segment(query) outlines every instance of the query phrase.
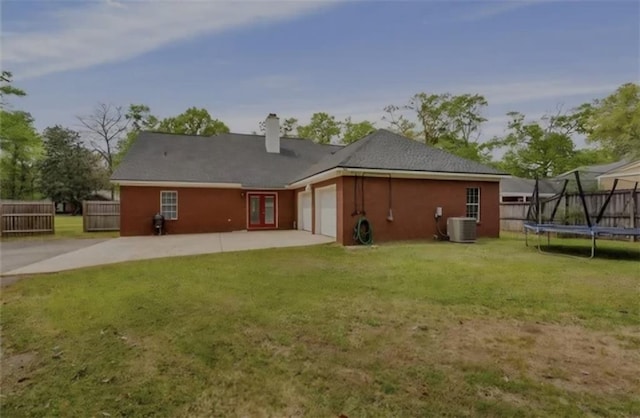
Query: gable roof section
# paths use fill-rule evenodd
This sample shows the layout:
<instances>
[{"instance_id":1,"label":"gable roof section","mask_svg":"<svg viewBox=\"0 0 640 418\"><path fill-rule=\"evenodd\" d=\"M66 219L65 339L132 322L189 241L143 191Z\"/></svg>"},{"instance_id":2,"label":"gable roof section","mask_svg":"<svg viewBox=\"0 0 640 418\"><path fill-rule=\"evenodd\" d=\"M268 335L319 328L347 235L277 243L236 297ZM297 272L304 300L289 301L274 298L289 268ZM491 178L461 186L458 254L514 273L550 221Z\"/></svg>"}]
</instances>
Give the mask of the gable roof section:
<instances>
[{"instance_id":1,"label":"gable roof section","mask_svg":"<svg viewBox=\"0 0 640 418\"><path fill-rule=\"evenodd\" d=\"M532 194L534 190L536 181L532 179L521 178L515 177L502 179L500 182L500 194ZM539 179L539 194L551 195L559 193L562 188L561 184L548 179Z\"/></svg>"},{"instance_id":2,"label":"gable roof section","mask_svg":"<svg viewBox=\"0 0 640 418\"><path fill-rule=\"evenodd\" d=\"M280 139L281 150L279 154L265 152L265 136L237 134L222 134L210 137L181 135L147 132L141 132L122 162L110 178L115 182L130 181L143 182L227 183L240 184L244 187L269 188L281 188L286 186L291 180L321 159L343 147L332 145L321 145L308 140L285 138Z\"/></svg>"},{"instance_id":3,"label":"gable roof section","mask_svg":"<svg viewBox=\"0 0 640 418\"><path fill-rule=\"evenodd\" d=\"M555 177L556 178L561 179L569 176L573 176L577 170L582 178L592 180L598 176L617 169L626 165L630 162L626 160L622 160L616 162L604 164L595 165L587 166L583 166L570 170Z\"/></svg>"},{"instance_id":4,"label":"gable roof section","mask_svg":"<svg viewBox=\"0 0 640 418\"><path fill-rule=\"evenodd\" d=\"M640 159L635 161L627 162L626 164L616 167L610 170L603 174L601 174L596 178L619 178L640 176Z\"/></svg>"},{"instance_id":5,"label":"gable roof section","mask_svg":"<svg viewBox=\"0 0 640 418\"><path fill-rule=\"evenodd\" d=\"M498 170L426 145L386 130L381 129L346 147L335 145L321 145L308 140L285 138L280 139L281 150L279 154L266 152L264 135L222 134L210 137L141 132L122 162L110 178L115 182L153 182L240 185L247 188L283 188L293 183L336 168L371 170L389 170L434 173L507 176Z\"/></svg>"},{"instance_id":6,"label":"gable roof section","mask_svg":"<svg viewBox=\"0 0 640 418\"><path fill-rule=\"evenodd\" d=\"M505 175L505 173L477 162L462 158L442 150L427 145L383 129L380 129L366 137L327 156L302 173L295 181L299 181L335 168L346 168L409 171L470 174Z\"/></svg>"}]
</instances>

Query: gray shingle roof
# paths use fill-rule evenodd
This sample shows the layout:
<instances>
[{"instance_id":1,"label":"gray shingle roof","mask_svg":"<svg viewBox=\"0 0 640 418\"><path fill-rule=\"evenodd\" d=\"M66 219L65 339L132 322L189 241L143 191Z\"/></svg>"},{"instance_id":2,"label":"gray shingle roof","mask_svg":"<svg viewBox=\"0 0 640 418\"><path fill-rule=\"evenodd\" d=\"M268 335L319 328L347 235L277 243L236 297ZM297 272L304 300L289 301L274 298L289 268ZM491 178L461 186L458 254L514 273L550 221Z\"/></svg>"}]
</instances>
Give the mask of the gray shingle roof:
<instances>
[{"instance_id":1,"label":"gray shingle roof","mask_svg":"<svg viewBox=\"0 0 640 418\"><path fill-rule=\"evenodd\" d=\"M320 145L308 140L281 138L281 154L266 153L264 135L222 134L211 137L176 135L160 133L142 132L112 176L113 181L162 181L216 183L238 183L245 187L268 188L278 188L294 182L337 167L478 174L504 174L495 169L448 153L382 129L346 147L334 145Z\"/></svg>"},{"instance_id":2,"label":"gray shingle roof","mask_svg":"<svg viewBox=\"0 0 640 418\"><path fill-rule=\"evenodd\" d=\"M579 172L581 179L592 180L601 175L619 168L622 167L631 161L624 159L623 160L611 163L587 166L583 166L570 170L555 177L558 179L563 179L568 177L573 178L575 170Z\"/></svg>"},{"instance_id":3,"label":"gray shingle roof","mask_svg":"<svg viewBox=\"0 0 640 418\"><path fill-rule=\"evenodd\" d=\"M476 162L459 157L447 152L421 143L383 129L379 130L360 140L337 151L306 170L296 181L337 167L351 168L420 171L477 174L506 174L495 169Z\"/></svg>"},{"instance_id":4,"label":"gray shingle roof","mask_svg":"<svg viewBox=\"0 0 640 418\"><path fill-rule=\"evenodd\" d=\"M237 134L222 134L211 137L178 135L160 133L142 132L134 143L122 162L112 175L112 180L193 182L214 183L239 183L246 187L280 188L284 186L309 167L341 147L333 145L320 145L308 140L280 138L281 152L277 154L266 153L264 136Z\"/></svg>"},{"instance_id":5,"label":"gray shingle roof","mask_svg":"<svg viewBox=\"0 0 640 418\"><path fill-rule=\"evenodd\" d=\"M516 177L502 179L500 182L500 193L521 193L532 194L535 187L535 180ZM562 188L562 182L550 180L551 179L541 179L539 182L539 189L541 194L555 194L560 192Z\"/></svg>"}]
</instances>

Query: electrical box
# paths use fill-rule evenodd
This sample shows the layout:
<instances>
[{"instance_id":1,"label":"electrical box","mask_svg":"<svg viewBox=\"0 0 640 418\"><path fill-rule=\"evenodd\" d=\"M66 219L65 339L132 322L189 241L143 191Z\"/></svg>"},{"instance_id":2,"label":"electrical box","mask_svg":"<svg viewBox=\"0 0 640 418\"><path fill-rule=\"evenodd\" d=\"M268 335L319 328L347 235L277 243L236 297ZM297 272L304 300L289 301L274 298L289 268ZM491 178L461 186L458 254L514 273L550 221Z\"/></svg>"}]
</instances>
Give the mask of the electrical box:
<instances>
[{"instance_id":1,"label":"electrical box","mask_svg":"<svg viewBox=\"0 0 640 418\"><path fill-rule=\"evenodd\" d=\"M435 217L438 218L439 218L443 216L443 212L442 207L438 207L436 208Z\"/></svg>"}]
</instances>

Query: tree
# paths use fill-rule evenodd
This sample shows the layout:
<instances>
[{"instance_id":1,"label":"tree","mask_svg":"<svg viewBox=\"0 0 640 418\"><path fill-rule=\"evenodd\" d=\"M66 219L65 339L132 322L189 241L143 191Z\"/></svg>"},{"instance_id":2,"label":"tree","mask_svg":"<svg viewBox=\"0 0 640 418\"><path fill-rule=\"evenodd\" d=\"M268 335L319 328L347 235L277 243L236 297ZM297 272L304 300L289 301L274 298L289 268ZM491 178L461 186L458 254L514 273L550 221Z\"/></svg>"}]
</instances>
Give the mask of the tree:
<instances>
[{"instance_id":1,"label":"tree","mask_svg":"<svg viewBox=\"0 0 640 418\"><path fill-rule=\"evenodd\" d=\"M445 140L452 144L465 146L478 139L480 131L480 125L487 120L481 116L481 112L488 104L483 96L476 94L465 94L456 96L448 93L440 94L434 94L418 93L411 98L406 108L414 112L421 128L419 134L427 145L437 145Z\"/></svg>"},{"instance_id":2,"label":"tree","mask_svg":"<svg viewBox=\"0 0 640 418\"><path fill-rule=\"evenodd\" d=\"M448 93L436 94L418 93L411 97L407 105L401 107L393 105L388 106L384 109L387 115L382 118L389 123L390 129L408 137L416 139L420 138L426 144L441 148L461 157L483 162L490 161L490 156L486 147L478 143L481 124L487 120L482 116L482 112L488 104L483 96L476 94L453 95ZM410 111L414 118L406 117L401 111Z\"/></svg>"},{"instance_id":3,"label":"tree","mask_svg":"<svg viewBox=\"0 0 640 418\"><path fill-rule=\"evenodd\" d=\"M110 177L115 167L115 157L118 145L128 128L128 121L123 112L122 107L109 104L99 103L94 109L92 114L85 116L78 116L78 120L86 129L86 133L88 138L88 142L92 148L105 162ZM111 199L114 199L114 187L111 185Z\"/></svg>"},{"instance_id":4,"label":"tree","mask_svg":"<svg viewBox=\"0 0 640 418\"><path fill-rule=\"evenodd\" d=\"M322 144L329 144L333 138L340 134L341 124L340 122L335 120L335 117L323 112L313 113L309 125L302 125L297 127L297 133L299 137L304 138L311 139L316 142Z\"/></svg>"},{"instance_id":5,"label":"tree","mask_svg":"<svg viewBox=\"0 0 640 418\"><path fill-rule=\"evenodd\" d=\"M365 120L357 123L352 122L351 117L347 117L342 124L343 131L342 132L342 143L349 144L357 141L372 133L376 130L374 124L369 121Z\"/></svg>"},{"instance_id":6,"label":"tree","mask_svg":"<svg viewBox=\"0 0 640 418\"><path fill-rule=\"evenodd\" d=\"M413 111L416 115L421 130L419 134L427 145L434 145L438 144L440 137L448 134L447 129L446 112L447 102L451 96L447 94L436 95L436 94L427 95L426 93L417 93L410 99L406 109Z\"/></svg>"},{"instance_id":7,"label":"tree","mask_svg":"<svg viewBox=\"0 0 640 418\"><path fill-rule=\"evenodd\" d=\"M635 83L626 83L619 87L616 92L601 100L597 100L592 104L583 105L581 109L582 129L586 135L589 142L598 144L618 158L640 156L640 85Z\"/></svg>"},{"instance_id":8,"label":"tree","mask_svg":"<svg viewBox=\"0 0 640 418\"><path fill-rule=\"evenodd\" d=\"M12 72L2 70L0 77L0 107L4 107L6 104L4 101L5 96L15 95L16 96L26 96L26 91L22 90L11 85L12 81Z\"/></svg>"},{"instance_id":9,"label":"tree","mask_svg":"<svg viewBox=\"0 0 640 418\"><path fill-rule=\"evenodd\" d=\"M83 199L106 186L107 171L101 161L101 156L83 147L78 132L57 125L45 129L43 133L45 155L40 164L40 169L42 178L41 187L42 193L56 202L69 202L79 208Z\"/></svg>"},{"instance_id":10,"label":"tree","mask_svg":"<svg viewBox=\"0 0 640 418\"><path fill-rule=\"evenodd\" d=\"M21 97L27 95L24 91L11 85L13 75L7 71L2 71L0 79L0 197L8 199L24 199L35 198L37 173L36 163L41 151L41 141L33 125L33 119L30 114L22 111L7 111L8 104L5 100L7 96L16 96Z\"/></svg>"},{"instance_id":11,"label":"tree","mask_svg":"<svg viewBox=\"0 0 640 418\"><path fill-rule=\"evenodd\" d=\"M134 131L149 130L155 129L159 123L158 118L152 114L151 114L149 106L142 104L131 104L124 118L129 121L131 127Z\"/></svg>"},{"instance_id":12,"label":"tree","mask_svg":"<svg viewBox=\"0 0 640 418\"><path fill-rule=\"evenodd\" d=\"M505 137L492 139L489 144L490 149L502 148L507 150L498 166L516 176L531 178L543 178L556 175L573 168L575 155L575 146L571 138L576 129L572 118L563 115L547 116L540 121L526 122L523 114L516 112L510 112L511 121L507 124L509 131Z\"/></svg>"},{"instance_id":13,"label":"tree","mask_svg":"<svg viewBox=\"0 0 640 418\"><path fill-rule=\"evenodd\" d=\"M20 111L9 112L5 110L0 110L0 117L2 128L0 132L0 148L1 152L0 163L0 195L6 199L35 199L36 191L37 169L36 164L41 155L42 143L33 125L33 119L30 114Z\"/></svg>"},{"instance_id":14,"label":"tree","mask_svg":"<svg viewBox=\"0 0 640 418\"><path fill-rule=\"evenodd\" d=\"M162 132L180 134L210 136L229 132L229 128L221 121L217 119L213 119L206 109L199 109L195 107L191 107L181 114L176 116L163 119L157 127L157 131Z\"/></svg>"},{"instance_id":15,"label":"tree","mask_svg":"<svg viewBox=\"0 0 640 418\"><path fill-rule=\"evenodd\" d=\"M405 136L409 138L416 138L416 134L415 130L416 124L407 119L401 112L400 114L401 108L394 105L389 105L384 108L386 115L381 118L388 123L389 129L401 135Z\"/></svg>"},{"instance_id":16,"label":"tree","mask_svg":"<svg viewBox=\"0 0 640 418\"><path fill-rule=\"evenodd\" d=\"M118 166L133 144L140 132L144 130L155 130L159 123L158 118L151 114L149 106L142 104L131 104L125 116L126 119L129 123L129 129L127 133L117 144L117 152L114 158L114 168Z\"/></svg>"},{"instance_id":17,"label":"tree","mask_svg":"<svg viewBox=\"0 0 640 418\"><path fill-rule=\"evenodd\" d=\"M447 132L451 140L459 142L463 145L467 145L478 141L480 134L480 125L488 120L482 116L483 109L487 107L488 103L483 96L476 94L464 94L456 96L450 96L448 101L445 104L445 113L447 124Z\"/></svg>"},{"instance_id":18,"label":"tree","mask_svg":"<svg viewBox=\"0 0 640 418\"><path fill-rule=\"evenodd\" d=\"M284 119L283 123L280 124L280 133L281 137L291 137L292 132L297 129L298 123L298 118L290 118ZM264 134L266 130L265 122L261 121L259 124L259 129L262 134Z\"/></svg>"},{"instance_id":19,"label":"tree","mask_svg":"<svg viewBox=\"0 0 640 418\"><path fill-rule=\"evenodd\" d=\"M606 150L590 148L584 148L582 149L576 149L574 157L573 156L571 167L567 168L570 170L578 167L610 163L615 161L616 157Z\"/></svg>"}]
</instances>

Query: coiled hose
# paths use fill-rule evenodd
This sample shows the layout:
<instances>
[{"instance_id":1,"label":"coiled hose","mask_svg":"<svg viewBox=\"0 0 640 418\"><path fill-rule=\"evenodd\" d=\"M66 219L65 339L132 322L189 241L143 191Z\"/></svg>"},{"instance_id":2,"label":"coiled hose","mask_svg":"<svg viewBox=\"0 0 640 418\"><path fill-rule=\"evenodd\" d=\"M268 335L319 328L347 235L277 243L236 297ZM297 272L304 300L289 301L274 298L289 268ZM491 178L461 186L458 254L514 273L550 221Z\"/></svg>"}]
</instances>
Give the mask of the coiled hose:
<instances>
[{"instance_id":1,"label":"coiled hose","mask_svg":"<svg viewBox=\"0 0 640 418\"><path fill-rule=\"evenodd\" d=\"M354 240L364 245L371 245L373 242L373 235L372 228L368 220L364 217L360 217L357 222L355 227L353 236Z\"/></svg>"}]
</instances>

